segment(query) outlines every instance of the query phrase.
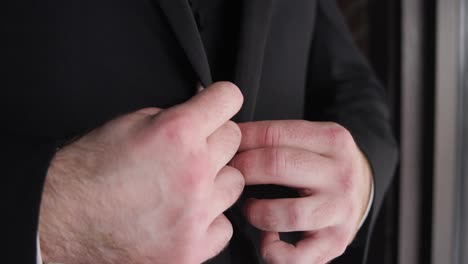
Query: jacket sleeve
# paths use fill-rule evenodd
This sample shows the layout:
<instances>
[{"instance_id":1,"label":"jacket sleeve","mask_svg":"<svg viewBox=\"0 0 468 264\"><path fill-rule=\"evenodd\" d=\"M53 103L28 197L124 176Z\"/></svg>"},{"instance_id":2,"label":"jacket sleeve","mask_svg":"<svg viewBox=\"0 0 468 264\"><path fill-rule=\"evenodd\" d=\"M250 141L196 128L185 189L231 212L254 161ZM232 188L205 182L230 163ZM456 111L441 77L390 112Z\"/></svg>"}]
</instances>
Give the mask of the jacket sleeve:
<instances>
[{"instance_id":1,"label":"jacket sleeve","mask_svg":"<svg viewBox=\"0 0 468 264\"><path fill-rule=\"evenodd\" d=\"M2 252L2 262L9 263L36 263L36 247L39 212L42 189L49 163L55 152L56 146L55 142L51 142L35 140L28 138L22 138L2 133L3 146L2 151L2 175L3 189L2 193L3 199L1 200L3 224L2 233L2 238L6 246Z\"/></svg>"},{"instance_id":2,"label":"jacket sleeve","mask_svg":"<svg viewBox=\"0 0 468 264\"><path fill-rule=\"evenodd\" d=\"M373 172L375 192L372 210L366 222L360 231L355 241L349 249L356 258L363 259L366 246L372 226L376 219L387 189L392 179L397 163L397 149L389 121L389 110L385 100L384 90L369 65L353 43L353 40L341 15L335 0L319 0L317 5L316 23L309 63L309 77L307 95L307 107L306 112L309 120L333 121L342 125L350 131L358 145L370 163ZM358 263L354 261L348 263Z\"/></svg>"}]
</instances>

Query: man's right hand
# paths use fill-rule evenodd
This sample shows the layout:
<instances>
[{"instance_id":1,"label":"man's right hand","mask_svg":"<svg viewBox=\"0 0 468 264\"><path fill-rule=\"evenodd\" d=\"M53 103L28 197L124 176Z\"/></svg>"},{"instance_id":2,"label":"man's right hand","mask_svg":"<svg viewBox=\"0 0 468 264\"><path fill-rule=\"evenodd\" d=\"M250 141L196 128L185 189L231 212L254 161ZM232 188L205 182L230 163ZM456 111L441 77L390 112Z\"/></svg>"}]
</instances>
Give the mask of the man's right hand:
<instances>
[{"instance_id":1,"label":"man's right hand","mask_svg":"<svg viewBox=\"0 0 468 264\"><path fill-rule=\"evenodd\" d=\"M52 162L47 175L42 199L39 232L44 261L70 263L200 263L216 255L225 247L232 235L232 226L223 214L238 198L244 187L244 179L239 171L226 165L238 150L242 134L237 125L229 120L239 111L243 100L239 89L230 83L216 83L186 102L165 110L154 108L141 110L118 118L93 131L57 152Z\"/></svg>"}]
</instances>

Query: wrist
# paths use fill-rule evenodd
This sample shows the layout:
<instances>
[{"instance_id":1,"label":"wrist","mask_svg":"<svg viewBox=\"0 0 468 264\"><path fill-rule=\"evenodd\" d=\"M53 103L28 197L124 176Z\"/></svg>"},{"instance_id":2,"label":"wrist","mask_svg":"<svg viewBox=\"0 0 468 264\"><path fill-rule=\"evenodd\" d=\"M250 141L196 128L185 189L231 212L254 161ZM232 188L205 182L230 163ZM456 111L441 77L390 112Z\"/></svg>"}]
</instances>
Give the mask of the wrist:
<instances>
[{"instance_id":1,"label":"wrist","mask_svg":"<svg viewBox=\"0 0 468 264\"><path fill-rule=\"evenodd\" d=\"M52 262L77 263L78 257L83 258L85 250L81 250L80 240L77 234L79 234L75 228L77 225L76 221L80 218L79 207L76 206L79 195L76 191L72 194L66 192L69 190L79 190L78 186L70 187L69 185L74 183L68 180L70 175L66 169L61 165L63 161L60 150L52 160L45 179L41 200L38 231L39 241L42 259L45 263Z\"/></svg>"},{"instance_id":2,"label":"wrist","mask_svg":"<svg viewBox=\"0 0 468 264\"><path fill-rule=\"evenodd\" d=\"M45 263L100 263L104 264L121 262L128 263L129 255L123 250L119 250L120 246L113 242L113 230L109 230L102 227L102 223L107 222L101 217L111 212L104 212L96 208L96 202L102 200L98 192L94 191L96 187L94 181L90 180L90 174L85 161L80 160L87 155L69 146L60 150L52 161L45 180L40 210L38 232L40 241L42 258ZM114 208L109 204L98 204L107 208Z\"/></svg>"}]
</instances>

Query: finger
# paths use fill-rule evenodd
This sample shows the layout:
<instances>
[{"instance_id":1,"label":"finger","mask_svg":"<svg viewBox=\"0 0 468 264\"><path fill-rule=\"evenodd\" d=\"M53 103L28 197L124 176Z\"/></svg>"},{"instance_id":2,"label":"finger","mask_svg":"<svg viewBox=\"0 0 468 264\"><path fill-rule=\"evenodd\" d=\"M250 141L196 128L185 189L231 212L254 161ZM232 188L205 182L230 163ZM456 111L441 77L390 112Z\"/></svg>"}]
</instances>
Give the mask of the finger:
<instances>
[{"instance_id":1,"label":"finger","mask_svg":"<svg viewBox=\"0 0 468 264\"><path fill-rule=\"evenodd\" d=\"M214 218L221 214L234 204L240 196L244 188L244 179L242 175L238 170L234 168L229 166L224 166L218 174L215 180L213 190L211 202L209 206L213 209L211 211L213 215L211 216Z\"/></svg>"},{"instance_id":2,"label":"finger","mask_svg":"<svg viewBox=\"0 0 468 264\"><path fill-rule=\"evenodd\" d=\"M239 124L243 136L239 151L243 151L251 149L275 146L285 146L306 149L323 155L332 154L336 151L339 150L354 142L350 134L346 129L339 125L334 123L320 122L311 122L300 120L287 120L283 121L265 121L245 123Z\"/></svg>"},{"instance_id":3,"label":"finger","mask_svg":"<svg viewBox=\"0 0 468 264\"><path fill-rule=\"evenodd\" d=\"M315 232L304 239L295 246L282 241L279 239L279 235L272 233L267 233L263 236L261 249L262 255L266 262L270 264L291 263L295 263L300 264L304 263L325 264L343 254L348 244L346 235L337 228L333 227Z\"/></svg>"},{"instance_id":4,"label":"finger","mask_svg":"<svg viewBox=\"0 0 468 264\"><path fill-rule=\"evenodd\" d=\"M153 107L149 107L151 108L144 108L137 111L136 112L136 113L141 114L152 116L157 115L160 111L161 113L162 109Z\"/></svg>"},{"instance_id":5,"label":"finger","mask_svg":"<svg viewBox=\"0 0 468 264\"><path fill-rule=\"evenodd\" d=\"M222 168L233 158L237 151L241 140L241 133L239 127L233 121L229 121L215 131L208 139L208 145L210 150L210 154L213 160L217 166L215 171L219 171Z\"/></svg>"},{"instance_id":6,"label":"finger","mask_svg":"<svg viewBox=\"0 0 468 264\"><path fill-rule=\"evenodd\" d=\"M233 233L233 229L232 225L228 219L222 214L214 220L208 228L207 239L205 243L207 248L206 255L203 260L207 260L219 254L227 245L232 237Z\"/></svg>"},{"instance_id":7,"label":"finger","mask_svg":"<svg viewBox=\"0 0 468 264\"><path fill-rule=\"evenodd\" d=\"M243 97L239 89L234 84L227 82L219 82L213 84L196 95L184 103L168 109L164 114L168 120L181 120L179 125L181 129L190 130L190 133L196 133L199 135L207 137L230 119L239 111L243 101Z\"/></svg>"},{"instance_id":8,"label":"finger","mask_svg":"<svg viewBox=\"0 0 468 264\"><path fill-rule=\"evenodd\" d=\"M229 164L241 171L245 178L247 185L273 184L295 188L300 188L315 189L330 185L330 180L334 174L336 167L331 159L325 157L312 152L297 148L283 147L269 147L245 151L237 154Z\"/></svg>"},{"instance_id":9,"label":"finger","mask_svg":"<svg viewBox=\"0 0 468 264\"><path fill-rule=\"evenodd\" d=\"M247 220L254 226L264 231L283 232L312 231L317 230L340 223L344 216L344 211L341 204L325 198L325 196L316 197L312 197L277 199L250 199L246 204L244 208Z\"/></svg>"},{"instance_id":10,"label":"finger","mask_svg":"<svg viewBox=\"0 0 468 264\"><path fill-rule=\"evenodd\" d=\"M266 263L271 264L290 263L288 262L281 262L282 258L278 259L277 253L276 255L275 252L278 248L282 251L290 252L294 250L295 246L291 244L285 242L281 240L278 232L262 231L261 250L261 255L263 259L264 259Z\"/></svg>"}]
</instances>

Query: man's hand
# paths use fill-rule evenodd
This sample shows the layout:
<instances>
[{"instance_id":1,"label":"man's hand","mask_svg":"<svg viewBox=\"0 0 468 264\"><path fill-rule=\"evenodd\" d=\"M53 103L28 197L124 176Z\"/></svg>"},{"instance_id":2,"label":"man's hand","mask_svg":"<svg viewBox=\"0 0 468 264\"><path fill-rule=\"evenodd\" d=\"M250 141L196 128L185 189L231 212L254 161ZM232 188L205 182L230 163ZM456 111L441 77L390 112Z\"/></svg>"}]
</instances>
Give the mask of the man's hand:
<instances>
[{"instance_id":1,"label":"man's hand","mask_svg":"<svg viewBox=\"0 0 468 264\"><path fill-rule=\"evenodd\" d=\"M216 83L185 103L163 111L155 108L141 110L116 119L95 130L57 152L49 169L44 188L39 227L42 251L45 260L70 264L77 263L200 263L218 254L232 237L232 226L223 214L237 199L244 187L244 179L238 170L226 165L237 152L241 139L240 127L228 120L237 113L242 103L242 96L237 87L228 83Z\"/></svg>"},{"instance_id":2,"label":"man's hand","mask_svg":"<svg viewBox=\"0 0 468 264\"><path fill-rule=\"evenodd\" d=\"M262 255L268 263L277 264L287 263L310 264L326 263L342 254L353 239L357 231L359 223L367 207L372 183L369 165L348 131L335 123L324 123L301 121L267 121L239 124L243 136L239 152L230 164L240 170L245 177L246 185L256 185L271 184L291 187L298 191L300 198L280 199L251 200L246 203L245 212L249 222L264 232L262 247ZM280 240L278 232L291 232L293 231L304 231L304 238L296 245L288 244Z\"/></svg>"}]
</instances>

